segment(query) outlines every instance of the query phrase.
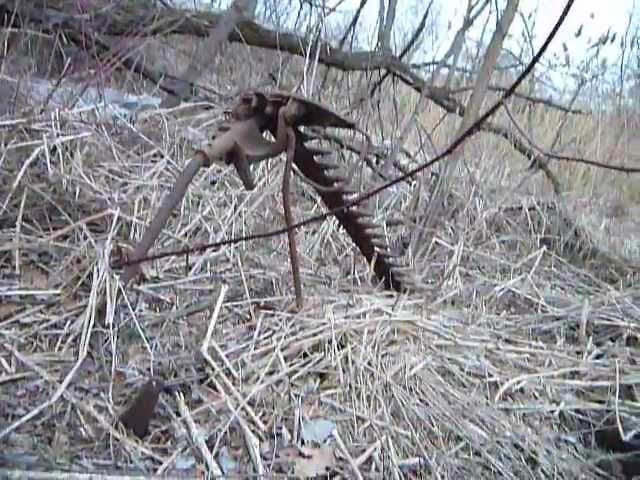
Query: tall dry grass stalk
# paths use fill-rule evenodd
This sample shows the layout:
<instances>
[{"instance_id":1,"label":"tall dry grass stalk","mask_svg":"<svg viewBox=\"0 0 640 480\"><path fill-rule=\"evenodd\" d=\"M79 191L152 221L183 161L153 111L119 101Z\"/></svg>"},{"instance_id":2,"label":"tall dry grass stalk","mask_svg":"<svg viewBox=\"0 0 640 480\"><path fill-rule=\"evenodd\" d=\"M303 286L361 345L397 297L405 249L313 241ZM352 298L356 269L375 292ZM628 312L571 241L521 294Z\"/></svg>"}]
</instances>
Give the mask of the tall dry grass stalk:
<instances>
[{"instance_id":1,"label":"tall dry grass stalk","mask_svg":"<svg viewBox=\"0 0 640 480\"><path fill-rule=\"evenodd\" d=\"M200 452L208 450L222 466L231 457L241 475L257 471L256 451L269 469L287 438L299 443L301 422L317 418L333 421L342 454L336 461L348 476L356 467L365 479L412 471L436 478L599 478L594 468L603 452L594 448L588 434L609 416L626 432L636 427L637 402L631 394L638 382L639 290L628 264L638 257L638 179L567 163L550 164L566 193L558 206L544 177L526 172L526 162L505 143L482 133L470 140L460 163L447 216L439 219L430 244L405 253L419 281L419 289L397 297L371 286L371 273L333 219L301 230L298 237L306 306L298 315L289 314L289 266L284 236L145 264L145 280L126 292L126 300L113 305L118 279L108 262L135 242L188 156L192 134L206 136L227 105L223 99L207 111L191 106L147 112L135 125L121 128L84 120L73 112L57 112L20 122L31 113L24 109L2 118L0 170L0 360L0 462L23 470L120 470L181 475L196 473ZM175 249L283 225L279 191L283 162L271 161L257 168L258 188L247 193L230 171L215 167L197 178L157 243L157 249ZM638 140L608 117L573 117L567 122L558 150L619 163L627 148L633 161ZM282 64L282 77L296 79L302 64L273 54L232 45L205 80L222 93L259 81L263 71ZM120 430L114 419L149 372L180 383L184 398L163 394L149 437L141 443ZM432 181L426 174L411 185L401 185L372 202L377 222L402 217L404 227L387 226L390 242L401 252L410 242L413 220ZM459 122L431 107L422 112L405 148L415 154L405 164L430 158L447 145ZM380 144L416 97L390 85L378 104L367 104L352 113ZM552 142L561 114L536 106L528 116L514 114L542 149ZM321 100L343 110L357 95L363 76L334 74ZM322 208L309 188L294 182L294 217L302 218ZM363 168L357 184L365 189L380 181L379 175ZM107 297L107 317L96 318L96 297ZM577 237L589 239L598 249L573 249ZM218 368L207 368L198 353L203 347ZM162 51L150 45L143 53L149 61ZM567 218L580 227L579 235L566 231ZM17 79L5 74L3 81L18 89ZM173 38L175 50L186 47ZM395 174L390 164L382 175ZM201 345L209 330L211 343Z\"/></svg>"}]
</instances>

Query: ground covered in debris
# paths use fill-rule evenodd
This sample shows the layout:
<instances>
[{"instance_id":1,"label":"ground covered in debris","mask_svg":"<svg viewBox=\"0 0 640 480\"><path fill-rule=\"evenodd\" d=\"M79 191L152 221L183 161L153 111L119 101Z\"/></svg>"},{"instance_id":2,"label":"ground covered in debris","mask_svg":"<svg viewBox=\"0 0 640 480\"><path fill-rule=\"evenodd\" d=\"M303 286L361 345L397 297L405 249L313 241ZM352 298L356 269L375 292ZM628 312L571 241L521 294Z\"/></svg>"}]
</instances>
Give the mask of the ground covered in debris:
<instances>
[{"instance_id":1,"label":"ground covered in debris","mask_svg":"<svg viewBox=\"0 0 640 480\"><path fill-rule=\"evenodd\" d=\"M305 304L295 312L286 235L143 263L143 276L124 291L111 262L131 250L189 156L195 140L207 137L230 104L223 97L206 109L188 105L168 110L149 108L134 119L103 119L90 112L6 111L1 123L0 238L0 466L7 471L100 472L104 473L196 475L205 464L226 474L287 473L310 476L331 471L348 478L498 478L598 478L608 472L631 473L634 462L612 457L606 446L633 447L638 404L640 311L637 244L626 240L639 237L638 212L632 196L612 198L605 185L623 181L610 172L576 176L582 167L561 171L560 180L582 179L565 199L552 198L538 177L517 190L519 162L490 141L474 137L465 153L477 179L494 173L482 192L465 176L451 194L448 217L437 220L434 230L420 233L417 215L427 196L416 194L416 184L402 184L369 202L376 222L384 228L390 247L411 269L415 286L403 294L384 291L334 218L297 231ZM232 169L215 166L197 177L152 250L174 250L283 226L281 195L282 161L272 160L254 170L258 188L247 193ZM142 440L117 422L151 376L165 383L155 403L143 404L137 418L155 412ZM293 177L294 216L299 220L324 209L311 187ZM352 175L355 190L364 191L382 180L363 165ZM348 173L359 157L354 153L337 157ZM394 166L377 164L382 172L390 175ZM366 127L364 111L353 119ZM492 157L494 165L472 161Z\"/></svg>"}]
</instances>

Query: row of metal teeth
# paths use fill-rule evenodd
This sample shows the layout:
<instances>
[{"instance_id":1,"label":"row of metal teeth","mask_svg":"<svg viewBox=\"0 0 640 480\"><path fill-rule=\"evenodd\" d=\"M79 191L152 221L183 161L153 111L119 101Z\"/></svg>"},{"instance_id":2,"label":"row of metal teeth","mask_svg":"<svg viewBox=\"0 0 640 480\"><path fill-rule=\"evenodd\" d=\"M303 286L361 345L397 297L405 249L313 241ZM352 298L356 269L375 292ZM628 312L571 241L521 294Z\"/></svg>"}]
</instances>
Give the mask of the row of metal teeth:
<instances>
[{"instance_id":1,"label":"row of metal teeth","mask_svg":"<svg viewBox=\"0 0 640 480\"><path fill-rule=\"evenodd\" d=\"M400 258L388 250L387 241L380 225L374 221L374 217L371 211L364 206L359 205L346 209L345 219L362 232L367 241L374 247L375 262L379 262L393 279L404 287L410 283L410 268L403 264ZM343 166L330 159L337 153L333 150L312 146L305 144L305 148L314 156L314 161L323 171L324 177L333 184L329 187L322 185L318 193L322 194L322 190L340 194L345 202L352 200L358 192L354 190L350 182L342 172ZM353 239L357 243L357 239Z\"/></svg>"}]
</instances>

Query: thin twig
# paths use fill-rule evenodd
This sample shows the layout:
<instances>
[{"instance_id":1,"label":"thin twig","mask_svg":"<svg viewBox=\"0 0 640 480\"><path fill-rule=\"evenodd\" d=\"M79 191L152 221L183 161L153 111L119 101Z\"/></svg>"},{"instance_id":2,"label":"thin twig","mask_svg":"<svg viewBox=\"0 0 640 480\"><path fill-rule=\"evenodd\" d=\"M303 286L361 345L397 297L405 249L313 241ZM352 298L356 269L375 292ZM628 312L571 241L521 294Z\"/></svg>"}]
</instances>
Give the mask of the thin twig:
<instances>
[{"instance_id":1,"label":"thin twig","mask_svg":"<svg viewBox=\"0 0 640 480\"><path fill-rule=\"evenodd\" d=\"M212 367L214 371L222 380L222 382L239 403L237 410L244 408L251 418L254 423L261 431L265 431L266 427L253 410L247 403L247 399L243 399L239 392L222 370L208 353L208 346L213 334L213 330L221 309L221 308L228 286L223 284L213 313L211 317L205 338L201 346L201 352L208 364Z\"/></svg>"},{"instance_id":2,"label":"thin twig","mask_svg":"<svg viewBox=\"0 0 640 480\"><path fill-rule=\"evenodd\" d=\"M295 133L292 128L287 128L287 150L285 166L283 174L283 179L282 192L284 216L287 228L290 261L294 285L296 301L296 306L299 312L303 307L303 301L302 284L300 275L299 260L295 234L295 230L291 227L294 222L291 206L290 193L290 184L292 165L295 152L296 140Z\"/></svg>"},{"instance_id":3,"label":"thin twig","mask_svg":"<svg viewBox=\"0 0 640 480\"><path fill-rule=\"evenodd\" d=\"M181 392L176 392L175 397L176 398L181 415L186 424L193 443L198 449L203 460L206 464L209 470L210 474L216 477L222 477L223 473L221 469L217 464L207 446L203 433L192 418L186 405L184 397Z\"/></svg>"}]
</instances>

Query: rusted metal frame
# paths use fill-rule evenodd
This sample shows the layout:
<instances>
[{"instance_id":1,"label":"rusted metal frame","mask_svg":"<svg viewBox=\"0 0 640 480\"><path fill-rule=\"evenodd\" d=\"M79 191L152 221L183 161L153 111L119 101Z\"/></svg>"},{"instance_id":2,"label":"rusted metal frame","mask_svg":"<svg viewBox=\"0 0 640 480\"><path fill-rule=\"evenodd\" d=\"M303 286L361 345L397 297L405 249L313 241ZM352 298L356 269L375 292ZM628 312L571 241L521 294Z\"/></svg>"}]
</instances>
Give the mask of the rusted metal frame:
<instances>
[{"instance_id":1,"label":"rusted metal frame","mask_svg":"<svg viewBox=\"0 0 640 480\"><path fill-rule=\"evenodd\" d=\"M316 156L328 153L305 147L305 135L299 130L299 126L316 126L354 129L367 136L367 146L361 153L361 157L366 156L369 145L368 135L357 128L355 124L320 104L301 97L283 92L273 92L266 95L261 92L252 92L242 96L231 111L232 121L220 129L221 134L196 154L177 180L173 190L164 200L157 215L132 255L132 259L139 259L145 256L166 222L171 212L183 197L189 184L199 169L215 161L234 165L245 187L250 190L256 188L250 169L251 165L287 151L287 161L283 178L283 203L287 228L293 223L289 196L291 164L295 163L298 169L314 187L329 209L342 207L354 192L348 186L348 181L342 176L329 173L333 167L316 160ZM395 271L396 265L390 261L393 257L386 250L386 242L372 219L372 215L360 206L336 212L335 216L367 260L373 266L376 276L383 281L385 287L400 290L402 286L401 277ZM302 288L294 233L288 228L289 248L298 308L302 306ZM138 270L136 266L128 266L122 276L124 283L128 283ZM261 134L267 128L276 138L275 142L268 141Z\"/></svg>"},{"instance_id":2,"label":"rusted metal frame","mask_svg":"<svg viewBox=\"0 0 640 480\"><path fill-rule=\"evenodd\" d=\"M366 259L372 265L377 278L381 280L386 288L401 291L402 283L394 269L396 265L390 262L391 256L386 253L387 248L383 237L377 232L372 219L372 215L361 207L355 207L337 211L335 217ZM336 179L329 174L315 159L313 154L302 142L298 140L294 162L297 167L308 180L324 188L315 190L329 209L338 208L346 203L353 191L349 190L346 185L337 184L340 188L335 188Z\"/></svg>"},{"instance_id":3,"label":"rusted metal frame","mask_svg":"<svg viewBox=\"0 0 640 480\"><path fill-rule=\"evenodd\" d=\"M291 208L290 189L291 173L293 160L295 155L296 139L294 130L291 128L287 128L287 142L288 140L286 160L283 175L282 191L284 216L287 229L287 234L289 247L290 261L296 301L296 306L299 312L303 307L303 301L302 284L300 272L299 258L297 248L295 230L290 227L294 222L293 214Z\"/></svg>"},{"instance_id":4,"label":"rusted metal frame","mask_svg":"<svg viewBox=\"0 0 640 480\"><path fill-rule=\"evenodd\" d=\"M291 104L290 100L296 100L299 108L304 105L304 112L299 111L293 128L295 132L296 144L293 161L298 169L310 182L327 207L333 209L343 206L354 192L349 187L346 179L330 174L331 167L326 167L314 157L324 153L308 147L304 144L305 135L299 130L299 126L317 126L343 128L356 130L365 135L367 146L361 153L361 158L367 154L370 141L366 133L358 129L355 124L320 104L301 97L283 92L273 92L267 96L267 111L277 110ZM368 262L372 265L377 278L381 280L387 289L402 290L403 284L401 277L395 270L398 266L391 261L394 257L388 253L385 240L372 219L372 215L360 206L336 212L336 218L346 231ZM266 126L274 136L278 129L273 116L267 117L270 121Z\"/></svg>"},{"instance_id":5,"label":"rusted metal frame","mask_svg":"<svg viewBox=\"0 0 640 480\"><path fill-rule=\"evenodd\" d=\"M279 111L277 116L276 141L271 143L262 136L262 128L267 121L263 98L248 106L256 111L238 110L234 115L234 119L225 131L202 149L197 152L177 178L172 190L163 200L154 218L130 256L132 260L144 258L162 230L173 210L182 200L190 183L201 168L210 166L215 161L234 165L245 187L250 190L256 187L250 171L250 165L266 159L274 157L286 150L287 142L287 134L284 118L285 110ZM141 271L138 263L126 266L120 279L126 285Z\"/></svg>"}]
</instances>

